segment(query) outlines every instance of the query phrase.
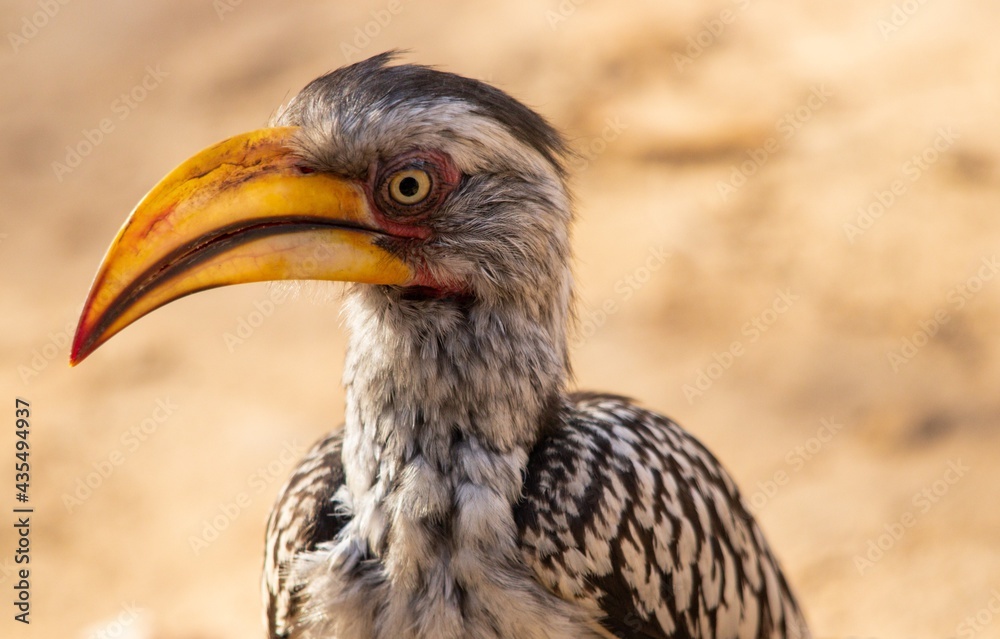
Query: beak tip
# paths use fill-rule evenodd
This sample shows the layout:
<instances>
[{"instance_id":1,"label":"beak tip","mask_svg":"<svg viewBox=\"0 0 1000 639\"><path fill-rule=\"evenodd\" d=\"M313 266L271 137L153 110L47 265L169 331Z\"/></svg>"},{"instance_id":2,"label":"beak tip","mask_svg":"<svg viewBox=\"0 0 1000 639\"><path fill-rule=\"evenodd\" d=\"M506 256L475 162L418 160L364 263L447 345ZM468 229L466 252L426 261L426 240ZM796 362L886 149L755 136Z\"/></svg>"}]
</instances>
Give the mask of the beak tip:
<instances>
[{"instance_id":1,"label":"beak tip","mask_svg":"<svg viewBox=\"0 0 1000 639\"><path fill-rule=\"evenodd\" d=\"M84 360L93 350L90 337L89 332L85 330L82 321L75 334L72 345L69 360L69 366L74 367Z\"/></svg>"}]
</instances>

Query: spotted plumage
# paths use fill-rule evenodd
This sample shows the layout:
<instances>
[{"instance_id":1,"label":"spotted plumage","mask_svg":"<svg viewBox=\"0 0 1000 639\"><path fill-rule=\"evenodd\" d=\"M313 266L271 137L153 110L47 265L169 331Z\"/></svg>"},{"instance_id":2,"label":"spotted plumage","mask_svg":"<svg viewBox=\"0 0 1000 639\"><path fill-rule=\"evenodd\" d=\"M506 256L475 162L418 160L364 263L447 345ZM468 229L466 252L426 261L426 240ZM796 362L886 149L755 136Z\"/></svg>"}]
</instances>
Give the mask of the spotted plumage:
<instances>
[{"instance_id":1,"label":"spotted plumage","mask_svg":"<svg viewBox=\"0 0 1000 639\"><path fill-rule=\"evenodd\" d=\"M617 637L805 637L805 623L778 565L728 473L698 441L669 420L620 397L591 394L572 394L555 429L533 449L523 499L515 508L523 552L541 582L562 597L601 611L603 622Z\"/></svg>"},{"instance_id":2,"label":"spotted plumage","mask_svg":"<svg viewBox=\"0 0 1000 639\"><path fill-rule=\"evenodd\" d=\"M344 483L343 466L341 462L342 446L342 431L338 430L316 443L307 453L285 485L278 501L273 507L268 526L268 544L266 550L262 584L270 637L286 637L297 612L295 595L301 586L288 582L285 568L293 562L297 554L314 551L319 544L333 539L346 523L346 518L339 515L336 508L335 493Z\"/></svg>"},{"instance_id":3,"label":"spotted plumage","mask_svg":"<svg viewBox=\"0 0 1000 639\"><path fill-rule=\"evenodd\" d=\"M391 56L380 56L324 76L307 87L278 117L275 124L302 127L295 146L305 168L365 180L391 158L411 152L446 164L450 190L420 222L421 241L385 239L383 248L424 270L431 284L415 287L352 285L343 312L351 335L344 380L347 393L346 424L313 448L282 492L268 524L264 585L269 634L272 639L623 639L808 637L808 630L782 572L728 474L705 448L671 421L617 396L570 394L567 334L572 298L569 239L571 216L560 137L544 120L502 92L481 83L424 67L390 64Z\"/></svg>"}]
</instances>

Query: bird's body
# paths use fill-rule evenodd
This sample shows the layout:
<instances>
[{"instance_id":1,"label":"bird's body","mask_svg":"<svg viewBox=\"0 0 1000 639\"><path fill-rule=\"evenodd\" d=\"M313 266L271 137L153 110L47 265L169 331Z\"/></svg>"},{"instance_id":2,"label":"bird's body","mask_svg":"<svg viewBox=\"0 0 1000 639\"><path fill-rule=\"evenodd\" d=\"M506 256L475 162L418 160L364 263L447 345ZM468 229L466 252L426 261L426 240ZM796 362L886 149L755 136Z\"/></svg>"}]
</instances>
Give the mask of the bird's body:
<instances>
[{"instance_id":1,"label":"bird's body","mask_svg":"<svg viewBox=\"0 0 1000 639\"><path fill-rule=\"evenodd\" d=\"M352 514L344 482L343 431L336 431L313 447L283 490L269 521L263 586L270 637L430 637L535 638L808 637L807 629L792 595L755 522L743 506L733 481L708 451L676 425L619 397L575 393L564 400L526 461L522 495L499 508L493 523L508 536L487 535L491 547L458 537L446 518L463 516L451 508L443 523L426 530L430 547L397 548L397 552L422 558L407 588L392 588L397 578L386 568L387 547L371 553L351 532ZM406 527L421 526L422 514L405 513ZM412 490L451 490L432 480L427 487L414 483ZM434 628L422 635L418 628Z\"/></svg>"},{"instance_id":2,"label":"bird's body","mask_svg":"<svg viewBox=\"0 0 1000 639\"><path fill-rule=\"evenodd\" d=\"M729 476L710 453L674 423L616 396L570 394L567 337L572 297L569 232L572 215L562 162L565 149L558 134L540 117L502 92L473 80L419 66L391 66L385 54L331 73L306 86L269 128L219 144L182 165L143 201L121 232L98 276L73 347L76 361L143 313L192 291L244 281L309 278L351 280L344 311L351 337L344 379L348 397L345 425L313 448L282 492L268 524L264 590L271 639L623 639L808 637L808 631L785 579Z\"/></svg>"}]
</instances>

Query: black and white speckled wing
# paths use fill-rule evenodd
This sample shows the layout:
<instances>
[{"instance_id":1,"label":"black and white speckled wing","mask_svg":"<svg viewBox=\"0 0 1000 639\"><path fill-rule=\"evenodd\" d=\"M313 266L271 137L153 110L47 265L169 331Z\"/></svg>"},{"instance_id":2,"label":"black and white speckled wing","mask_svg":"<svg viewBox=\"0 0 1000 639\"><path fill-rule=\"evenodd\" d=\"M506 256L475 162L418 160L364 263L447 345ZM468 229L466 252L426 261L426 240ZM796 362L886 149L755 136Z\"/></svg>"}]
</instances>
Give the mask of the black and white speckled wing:
<instances>
[{"instance_id":1,"label":"black and white speckled wing","mask_svg":"<svg viewBox=\"0 0 1000 639\"><path fill-rule=\"evenodd\" d=\"M289 582L288 570L297 554L314 550L318 544L331 540L347 522L347 518L335 511L333 495L345 483L341 456L343 435L340 429L313 446L299 464L294 473L282 489L268 521L265 544L265 560L262 581L269 639L281 639L291 636L298 606L295 595L304 585Z\"/></svg>"},{"instance_id":2,"label":"black and white speckled wing","mask_svg":"<svg viewBox=\"0 0 1000 639\"><path fill-rule=\"evenodd\" d=\"M570 397L559 424L535 448L530 459L524 499L516 512L524 555L540 581L558 595L599 611L608 630L620 639L729 638L803 638L809 636L803 617L776 561L729 475L702 445L671 421L618 397L580 394Z\"/></svg>"}]
</instances>

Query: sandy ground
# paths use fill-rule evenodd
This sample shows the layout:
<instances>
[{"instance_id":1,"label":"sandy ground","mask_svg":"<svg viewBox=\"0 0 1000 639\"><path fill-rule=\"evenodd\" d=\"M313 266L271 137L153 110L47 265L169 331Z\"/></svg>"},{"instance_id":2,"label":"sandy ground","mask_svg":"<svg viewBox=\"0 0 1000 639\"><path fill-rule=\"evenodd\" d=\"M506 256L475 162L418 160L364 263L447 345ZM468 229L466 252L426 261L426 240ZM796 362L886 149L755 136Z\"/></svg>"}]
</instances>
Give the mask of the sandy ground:
<instances>
[{"instance_id":1,"label":"sandy ground","mask_svg":"<svg viewBox=\"0 0 1000 639\"><path fill-rule=\"evenodd\" d=\"M678 419L711 446L745 488L820 637L1000 637L1000 550L998 544L1000 320L1000 125L1000 5L990 0L610 2L395 3L83 2L15 0L0 7L0 106L0 291L1 451L0 577L3 637L247 638L261 635L258 579L264 523L272 499L302 448L340 421L344 403L339 381L344 345L336 286L306 286L304 295L275 302L267 285L234 287L188 298L139 321L74 370L66 366L68 337L100 258L126 214L151 185L181 160L220 138L263 125L277 106L319 73L388 48L410 48L407 58L491 81L534 106L567 134L580 154L574 182L579 212L575 246L583 323L574 344L578 386L630 394ZM13 428L16 396L32 402L31 626L14 623Z\"/></svg>"}]
</instances>

